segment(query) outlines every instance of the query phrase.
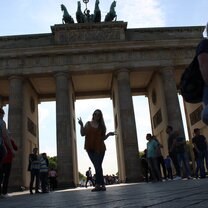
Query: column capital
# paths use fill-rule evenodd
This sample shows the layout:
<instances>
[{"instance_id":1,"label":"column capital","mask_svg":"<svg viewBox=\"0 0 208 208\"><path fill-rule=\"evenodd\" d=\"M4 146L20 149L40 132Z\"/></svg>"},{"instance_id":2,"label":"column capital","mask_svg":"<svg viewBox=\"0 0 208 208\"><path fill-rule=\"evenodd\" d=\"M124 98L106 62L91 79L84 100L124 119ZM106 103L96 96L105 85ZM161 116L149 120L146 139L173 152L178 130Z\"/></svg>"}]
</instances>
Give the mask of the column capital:
<instances>
[{"instance_id":1,"label":"column capital","mask_svg":"<svg viewBox=\"0 0 208 208\"><path fill-rule=\"evenodd\" d=\"M172 67L164 67L158 70L159 74L164 74L168 72L172 72L176 69L175 68L171 66Z\"/></svg>"},{"instance_id":2,"label":"column capital","mask_svg":"<svg viewBox=\"0 0 208 208\"><path fill-rule=\"evenodd\" d=\"M70 77L70 74L67 72L58 72L54 73L54 75L55 79L57 77L64 76L68 78Z\"/></svg>"},{"instance_id":3,"label":"column capital","mask_svg":"<svg viewBox=\"0 0 208 208\"><path fill-rule=\"evenodd\" d=\"M122 69L117 70L114 72L114 76L115 74L116 76L120 74L121 73L130 73L130 70L126 68L122 68Z\"/></svg>"},{"instance_id":4,"label":"column capital","mask_svg":"<svg viewBox=\"0 0 208 208\"><path fill-rule=\"evenodd\" d=\"M19 75L12 75L7 79L10 80L16 79L23 80L24 80L24 77Z\"/></svg>"}]
</instances>

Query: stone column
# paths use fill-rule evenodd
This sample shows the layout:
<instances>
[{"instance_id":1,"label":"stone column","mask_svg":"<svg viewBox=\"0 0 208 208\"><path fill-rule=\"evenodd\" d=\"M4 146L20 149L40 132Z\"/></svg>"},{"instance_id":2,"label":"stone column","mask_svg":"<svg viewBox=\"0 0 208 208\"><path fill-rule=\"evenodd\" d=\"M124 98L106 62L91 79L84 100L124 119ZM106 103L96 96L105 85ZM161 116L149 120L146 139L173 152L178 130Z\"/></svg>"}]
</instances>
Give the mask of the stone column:
<instances>
[{"instance_id":1,"label":"stone column","mask_svg":"<svg viewBox=\"0 0 208 208\"><path fill-rule=\"evenodd\" d=\"M19 187L23 185L23 181L24 181L22 172L25 171L23 161L25 160L24 149L23 125L23 103L24 99L23 94L23 78L19 76L11 76L9 79L10 83L9 88L9 101L8 122L8 127L11 132L16 144L17 144L18 148L18 150L13 160L12 170L10 178L10 186L15 187Z\"/></svg>"},{"instance_id":2,"label":"stone column","mask_svg":"<svg viewBox=\"0 0 208 208\"><path fill-rule=\"evenodd\" d=\"M182 135L184 136L184 130L183 125L181 112L178 97L176 83L174 79L174 75L172 69L165 69L161 71L164 88L164 92L166 105L167 113L167 124L172 126L174 130L179 130Z\"/></svg>"},{"instance_id":3,"label":"stone column","mask_svg":"<svg viewBox=\"0 0 208 208\"><path fill-rule=\"evenodd\" d=\"M74 186L73 167L72 141L72 126L70 116L72 116L72 112L70 111L69 92L69 83L68 74L66 73L58 73L55 75L56 81L56 114L57 136L57 155L59 182L59 187L70 187Z\"/></svg>"},{"instance_id":4,"label":"stone column","mask_svg":"<svg viewBox=\"0 0 208 208\"><path fill-rule=\"evenodd\" d=\"M120 164L119 166L124 168L125 182L136 182L140 180L141 172L139 160L139 155L136 126L134 111L130 83L130 78L129 71L124 69L117 72L117 75L115 81L116 82L115 87L115 106L117 113L118 133L118 137L120 141L117 142L121 143L116 147L123 148L123 150L118 150L121 158L117 161L123 162L125 165ZM119 170L122 171L124 170Z\"/></svg>"}]
</instances>

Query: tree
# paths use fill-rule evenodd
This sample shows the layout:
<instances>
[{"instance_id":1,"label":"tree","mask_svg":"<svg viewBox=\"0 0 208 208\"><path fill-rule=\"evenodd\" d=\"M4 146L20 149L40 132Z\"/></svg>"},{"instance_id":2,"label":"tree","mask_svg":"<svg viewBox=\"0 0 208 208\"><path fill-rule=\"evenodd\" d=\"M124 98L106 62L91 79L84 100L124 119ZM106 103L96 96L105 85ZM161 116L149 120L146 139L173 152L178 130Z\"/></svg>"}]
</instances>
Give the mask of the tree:
<instances>
[{"instance_id":1,"label":"tree","mask_svg":"<svg viewBox=\"0 0 208 208\"><path fill-rule=\"evenodd\" d=\"M50 168L57 169L57 156L53 156L55 157L48 157L49 163L49 170Z\"/></svg>"}]
</instances>

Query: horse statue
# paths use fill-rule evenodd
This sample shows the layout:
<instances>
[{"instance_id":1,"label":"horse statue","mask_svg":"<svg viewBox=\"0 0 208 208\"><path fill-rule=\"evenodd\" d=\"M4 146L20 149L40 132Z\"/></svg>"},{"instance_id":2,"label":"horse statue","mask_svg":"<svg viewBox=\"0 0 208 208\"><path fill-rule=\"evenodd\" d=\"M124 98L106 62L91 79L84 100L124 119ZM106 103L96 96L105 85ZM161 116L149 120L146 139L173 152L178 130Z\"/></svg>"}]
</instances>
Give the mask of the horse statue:
<instances>
[{"instance_id":1,"label":"horse statue","mask_svg":"<svg viewBox=\"0 0 208 208\"><path fill-rule=\"evenodd\" d=\"M77 23L82 23L86 22L86 18L84 14L82 13L81 9L81 5L80 1L76 2L78 3L77 12L76 13L76 17Z\"/></svg>"},{"instance_id":2,"label":"horse statue","mask_svg":"<svg viewBox=\"0 0 208 208\"><path fill-rule=\"evenodd\" d=\"M70 23L74 23L74 20L73 19L69 14L66 8L62 3L61 6L61 10L63 11L63 15L62 22L63 24Z\"/></svg>"},{"instance_id":3,"label":"horse statue","mask_svg":"<svg viewBox=\"0 0 208 208\"><path fill-rule=\"evenodd\" d=\"M114 0L111 5L110 8L110 10L105 17L105 21L104 19L105 22L110 22L114 20L114 17L116 22L117 16L115 10L116 5L116 1Z\"/></svg>"},{"instance_id":4,"label":"horse statue","mask_svg":"<svg viewBox=\"0 0 208 208\"><path fill-rule=\"evenodd\" d=\"M93 18L93 22L101 22L101 12L99 8L99 5L100 1L98 0L95 1L95 6Z\"/></svg>"}]
</instances>

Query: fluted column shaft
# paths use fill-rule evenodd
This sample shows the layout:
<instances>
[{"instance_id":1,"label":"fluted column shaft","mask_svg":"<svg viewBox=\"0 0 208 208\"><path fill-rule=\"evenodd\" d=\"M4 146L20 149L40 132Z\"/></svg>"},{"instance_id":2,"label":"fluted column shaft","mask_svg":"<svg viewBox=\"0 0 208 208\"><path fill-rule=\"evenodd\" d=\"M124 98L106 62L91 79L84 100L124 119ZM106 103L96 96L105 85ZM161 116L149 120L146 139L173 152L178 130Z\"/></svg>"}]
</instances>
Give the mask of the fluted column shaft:
<instances>
[{"instance_id":1,"label":"fluted column shaft","mask_svg":"<svg viewBox=\"0 0 208 208\"><path fill-rule=\"evenodd\" d=\"M172 70L170 69L166 69L162 71L161 71L164 87L164 91L166 104L167 114L167 120L168 124L172 126L174 129L175 130L179 130L182 135L184 135L184 130L183 125L182 118L179 101L178 99L176 83L174 79L174 75Z\"/></svg>"},{"instance_id":2,"label":"fluted column shaft","mask_svg":"<svg viewBox=\"0 0 208 208\"><path fill-rule=\"evenodd\" d=\"M129 71L127 70L121 70L117 72L117 86L118 102L117 100L118 106L117 105L118 111L118 118L120 127L119 129L121 135L119 135L120 139L122 139L123 147L123 155L125 166L126 182L134 182L139 181L141 170L140 170L138 145L137 136L135 117L134 112L133 103L130 84L130 78Z\"/></svg>"},{"instance_id":3,"label":"fluted column shaft","mask_svg":"<svg viewBox=\"0 0 208 208\"><path fill-rule=\"evenodd\" d=\"M17 151L13 162L11 178L10 179L10 183L13 187L18 186L24 181L22 171L26 170L23 170L24 152L24 143L23 138L24 140L23 133L23 122L22 124L23 118L23 103L24 99L23 94L23 78L19 76L13 76L9 78L10 82L9 91L9 102L8 123L8 127L11 132L14 139L18 147L18 151Z\"/></svg>"},{"instance_id":4,"label":"fluted column shaft","mask_svg":"<svg viewBox=\"0 0 208 208\"><path fill-rule=\"evenodd\" d=\"M69 82L68 75L65 73L57 73L55 77L56 79L56 114L57 136L57 154L59 178L59 186L66 187L74 186L73 185L73 162L72 157L73 159L72 150L72 136L71 121L70 117L72 114L72 112L70 112L69 91Z\"/></svg>"}]
</instances>

